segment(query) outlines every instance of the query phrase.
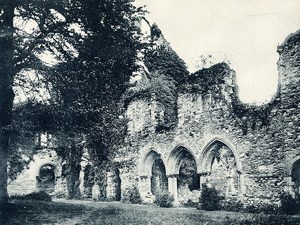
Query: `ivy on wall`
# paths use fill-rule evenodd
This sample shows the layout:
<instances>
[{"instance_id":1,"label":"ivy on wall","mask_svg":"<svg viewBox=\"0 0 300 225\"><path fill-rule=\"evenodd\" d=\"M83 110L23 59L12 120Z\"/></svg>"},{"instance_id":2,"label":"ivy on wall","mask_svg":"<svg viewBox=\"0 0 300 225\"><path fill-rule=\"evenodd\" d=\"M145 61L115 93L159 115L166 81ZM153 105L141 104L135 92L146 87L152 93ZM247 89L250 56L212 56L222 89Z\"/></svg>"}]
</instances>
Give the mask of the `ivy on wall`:
<instances>
[{"instance_id":1,"label":"ivy on wall","mask_svg":"<svg viewBox=\"0 0 300 225\"><path fill-rule=\"evenodd\" d=\"M164 38L160 30L155 23L150 28L151 32L150 39L151 41L148 47L144 52L144 61L145 65L149 71L149 73L142 77L142 79L136 82L134 86L129 88L125 94L124 100L125 104L125 108L132 100L139 99L150 99L151 94L155 94L158 104L162 106L164 111L163 119L159 123L156 129L158 132L168 130L174 128L177 123L177 90L178 84L182 82L187 77L189 73L184 62L171 48Z\"/></svg>"}]
</instances>

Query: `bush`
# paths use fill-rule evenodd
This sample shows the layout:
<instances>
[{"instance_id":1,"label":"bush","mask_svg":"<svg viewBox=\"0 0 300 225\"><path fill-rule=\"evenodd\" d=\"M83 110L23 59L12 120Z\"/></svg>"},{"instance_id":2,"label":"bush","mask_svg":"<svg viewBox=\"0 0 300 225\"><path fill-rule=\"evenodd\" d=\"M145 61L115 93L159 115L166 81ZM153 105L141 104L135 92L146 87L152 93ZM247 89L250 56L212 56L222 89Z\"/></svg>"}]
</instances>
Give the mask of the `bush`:
<instances>
[{"instance_id":1,"label":"bush","mask_svg":"<svg viewBox=\"0 0 300 225\"><path fill-rule=\"evenodd\" d=\"M172 207L173 205L174 199L173 195L166 191L161 192L157 193L156 192L154 203L155 204L161 207Z\"/></svg>"},{"instance_id":2,"label":"bush","mask_svg":"<svg viewBox=\"0 0 300 225\"><path fill-rule=\"evenodd\" d=\"M28 200L43 201L48 202L52 201L52 197L47 193L43 191L38 191L40 192L35 192L25 195L18 195L11 197L13 199Z\"/></svg>"},{"instance_id":3,"label":"bush","mask_svg":"<svg viewBox=\"0 0 300 225\"><path fill-rule=\"evenodd\" d=\"M221 202L222 198L214 187L210 188L205 185L204 185L201 193L200 202L200 209L211 211L214 210L220 210L221 208Z\"/></svg>"},{"instance_id":4,"label":"bush","mask_svg":"<svg viewBox=\"0 0 300 225\"><path fill-rule=\"evenodd\" d=\"M281 207L281 211L286 214L293 215L298 213L300 208L300 198L298 197L294 198L288 193L282 193L280 196Z\"/></svg>"},{"instance_id":5,"label":"bush","mask_svg":"<svg viewBox=\"0 0 300 225\"><path fill-rule=\"evenodd\" d=\"M188 201L181 204L185 207L192 208L197 208L197 207L199 203L200 202L194 202L190 199L188 199Z\"/></svg>"},{"instance_id":6,"label":"bush","mask_svg":"<svg viewBox=\"0 0 300 225\"><path fill-rule=\"evenodd\" d=\"M221 209L227 211L237 212L241 212L242 211L244 206L242 202L238 200L233 199L230 199L222 201L221 205Z\"/></svg>"},{"instance_id":7,"label":"bush","mask_svg":"<svg viewBox=\"0 0 300 225\"><path fill-rule=\"evenodd\" d=\"M142 202L142 200L138 189L135 185L132 189L126 189L124 193L123 194L123 201L124 203L141 204Z\"/></svg>"},{"instance_id":8,"label":"bush","mask_svg":"<svg viewBox=\"0 0 300 225\"><path fill-rule=\"evenodd\" d=\"M244 207L243 212L252 213L257 213L274 214L278 214L279 212L279 208L276 204L272 204L266 203L260 202L262 203L249 204Z\"/></svg>"}]
</instances>

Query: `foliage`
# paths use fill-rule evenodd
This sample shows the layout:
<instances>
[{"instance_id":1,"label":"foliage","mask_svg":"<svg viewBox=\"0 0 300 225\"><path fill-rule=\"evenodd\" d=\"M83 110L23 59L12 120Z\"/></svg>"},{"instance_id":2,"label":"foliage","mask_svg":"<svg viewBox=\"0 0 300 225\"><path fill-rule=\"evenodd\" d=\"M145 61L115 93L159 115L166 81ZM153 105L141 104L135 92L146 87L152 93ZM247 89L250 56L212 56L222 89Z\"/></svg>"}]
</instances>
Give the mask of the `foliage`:
<instances>
[{"instance_id":1,"label":"foliage","mask_svg":"<svg viewBox=\"0 0 300 225\"><path fill-rule=\"evenodd\" d=\"M32 158L34 154L40 148L38 140L39 136L46 131L50 131L53 130L53 125L55 124L50 105L43 104L36 102L29 101L24 103L20 104L14 106L13 113L13 120L11 128L10 137L10 142L8 158L8 172L9 178L13 180L17 177L18 173L22 171L28 164Z\"/></svg>"},{"instance_id":2,"label":"foliage","mask_svg":"<svg viewBox=\"0 0 300 225\"><path fill-rule=\"evenodd\" d=\"M221 208L221 202L222 198L219 194L217 190L213 187L207 187L207 185L204 185L201 193L200 202L200 209L211 211L216 210L220 210Z\"/></svg>"},{"instance_id":3,"label":"foliage","mask_svg":"<svg viewBox=\"0 0 300 225\"><path fill-rule=\"evenodd\" d=\"M226 199L222 201L221 202L221 209L226 211L241 212L243 211L244 207L244 206L243 202L239 201L240 200L230 199Z\"/></svg>"},{"instance_id":4,"label":"foliage","mask_svg":"<svg viewBox=\"0 0 300 225\"><path fill-rule=\"evenodd\" d=\"M155 198L154 203L155 204L161 207L165 207L168 208L173 206L174 198L172 194L167 191L161 191L163 192L158 192L155 194Z\"/></svg>"},{"instance_id":5,"label":"foliage","mask_svg":"<svg viewBox=\"0 0 300 225\"><path fill-rule=\"evenodd\" d=\"M129 78L136 67L135 62L138 49L142 47L139 40L139 30L136 24L143 12L140 8L135 8L129 0L104 1L85 1L81 0L69 1L26 1L3 1L0 6L5 12L0 15L7 25L12 27L14 19L20 20L9 40L11 44L5 43L7 54L3 54L10 63L10 68L5 69L14 75L18 74L15 84L23 87L28 78L21 74L25 71L30 71L42 78L42 85L32 82L32 86L47 88L51 98L47 103L38 105L37 99L33 96L34 104L26 104L20 108L16 109L16 120L14 124L15 128L23 128L14 130L17 141L21 140L28 134L33 141L36 134L42 131L46 131L59 138L73 139L79 141L70 145L68 140L60 142L58 153L66 160L67 170L71 173L67 176L69 193L78 193L78 162L81 147L77 148L84 137L87 147L92 148L92 157L98 164L108 152L121 142L125 128L125 121L117 118L122 111L118 109L118 101L126 88ZM17 168L9 172L14 179L19 171L26 166L26 162L22 162L23 149L19 152L15 151L16 146L11 146L10 169ZM24 25L28 23L33 24L33 28L29 32ZM32 148L25 155L30 158L36 149ZM45 55L52 59L52 63L43 59ZM36 89L34 88L30 91L32 96L36 95ZM7 84L8 89L13 85ZM78 194L70 194L71 197ZM41 113L38 109L43 109Z\"/></svg>"},{"instance_id":6,"label":"foliage","mask_svg":"<svg viewBox=\"0 0 300 225\"><path fill-rule=\"evenodd\" d=\"M187 200L189 201L182 203L181 203L184 207L191 208L197 208L199 204L198 202L195 202L190 199Z\"/></svg>"},{"instance_id":7,"label":"foliage","mask_svg":"<svg viewBox=\"0 0 300 225\"><path fill-rule=\"evenodd\" d=\"M135 186L131 188L127 188L125 191L124 189L122 201L125 203L140 204L142 203L142 200L138 189L137 186Z\"/></svg>"},{"instance_id":8,"label":"foliage","mask_svg":"<svg viewBox=\"0 0 300 225\"><path fill-rule=\"evenodd\" d=\"M299 213L300 211L300 200L299 196L296 196L296 198L293 198L291 194L284 192L280 195L281 207L282 208L280 208L282 212L289 215L293 215Z\"/></svg>"},{"instance_id":9,"label":"foliage","mask_svg":"<svg viewBox=\"0 0 300 225\"><path fill-rule=\"evenodd\" d=\"M11 199L28 200L35 200L39 201L50 202L52 201L52 197L47 193L43 191L38 191L40 192L34 192L29 194L23 195L16 195L11 197Z\"/></svg>"},{"instance_id":10,"label":"foliage","mask_svg":"<svg viewBox=\"0 0 300 225\"><path fill-rule=\"evenodd\" d=\"M133 99L151 99L152 95L150 94L154 94L157 102L160 106L160 112L163 112L162 117L158 118L157 132L162 132L174 128L177 122L177 89L178 83L185 79L189 73L184 62L171 48L164 38L160 30L155 23L150 28L151 33L149 46L144 51L144 57L143 61L147 69L142 75L141 79L135 82L125 93L124 98L125 108Z\"/></svg>"},{"instance_id":11,"label":"foliage","mask_svg":"<svg viewBox=\"0 0 300 225\"><path fill-rule=\"evenodd\" d=\"M56 65L49 70L49 74L44 75L51 84L53 88L52 96L56 99L56 108L59 113L58 119L61 121L60 126L63 131L79 133L85 137L86 146L91 149L90 153L95 164L99 164L108 154L113 149L122 141L125 129L125 120L120 119L119 115L123 113L118 104L120 98L126 89L130 77L132 73L136 68L135 62L138 49L142 47L139 40L139 30L136 23L142 13L141 9L137 9L128 1L86 1L78 0L70 3L68 10L71 14L63 14L67 21L74 21L75 18L81 29L74 37L69 37L67 28L63 27L58 31L62 36L58 38L62 43L70 42L76 51L72 60L65 61ZM60 50L60 43L55 43L54 48Z\"/></svg>"},{"instance_id":12,"label":"foliage","mask_svg":"<svg viewBox=\"0 0 300 225\"><path fill-rule=\"evenodd\" d=\"M229 66L225 63L221 63L214 65L209 68L205 68L194 73L189 76L185 79L185 82L180 88L184 90L184 91L193 92L198 92L206 94L211 92L212 93L221 93L221 85L226 83L225 82L225 78L232 71ZM232 94L232 98L233 97L237 96L237 90L236 88Z\"/></svg>"},{"instance_id":13,"label":"foliage","mask_svg":"<svg viewBox=\"0 0 300 225\"><path fill-rule=\"evenodd\" d=\"M156 72L168 76L173 79L178 83L188 76L189 72L187 70L185 63L170 46L165 39L161 31L155 23L150 27L151 35L151 43L152 47L146 49L145 54L145 64L150 72Z\"/></svg>"},{"instance_id":14,"label":"foliage","mask_svg":"<svg viewBox=\"0 0 300 225\"><path fill-rule=\"evenodd\" d=\"M92 188L95 182L95 174L93 168L90 164L89 164L85 166L84 171L84 176L83 180L84 192L85 197L92 197Z\"/></svg>"}]
</instances>

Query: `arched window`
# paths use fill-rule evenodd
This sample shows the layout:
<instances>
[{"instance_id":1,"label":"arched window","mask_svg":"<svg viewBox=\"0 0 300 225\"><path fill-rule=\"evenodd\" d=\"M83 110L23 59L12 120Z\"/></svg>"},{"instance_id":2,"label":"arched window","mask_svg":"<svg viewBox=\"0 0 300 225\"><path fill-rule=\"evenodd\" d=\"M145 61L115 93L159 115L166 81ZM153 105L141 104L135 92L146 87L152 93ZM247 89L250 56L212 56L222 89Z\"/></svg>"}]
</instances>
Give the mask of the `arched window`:
<instances>
[{"instance_id":1,"label":"arched window","mask_svg":"<svg viewBox=\"0 0 300 225\"><path fill-rule=\"evenodd\" d=\"M39 191L44 191L48 193L50 193L54 192L55 186L55 168L53 165L47 164L45 165L44 165L40 168L39 175L37 178L37 187Z\"/></svg>"}]
</instances>

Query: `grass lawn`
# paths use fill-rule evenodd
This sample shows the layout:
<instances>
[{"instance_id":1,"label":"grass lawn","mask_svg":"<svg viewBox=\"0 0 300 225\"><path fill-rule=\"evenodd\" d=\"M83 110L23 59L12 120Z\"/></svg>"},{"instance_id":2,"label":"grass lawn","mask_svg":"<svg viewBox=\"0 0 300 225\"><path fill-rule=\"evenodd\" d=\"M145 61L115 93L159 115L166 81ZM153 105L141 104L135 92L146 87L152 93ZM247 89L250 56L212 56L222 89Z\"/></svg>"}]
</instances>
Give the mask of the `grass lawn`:
<instances>
[{"instance_id":1,"label":"grass lawn","mask_svg":"<svg viewBox=\"0 0 300 225\"><path fill-rule=\"evenodd\" d=\"M293 225L300 224L300 217L279 216L260 214L237 213L220 211L203 211L194 209L174 208L159 208L154 206L134 205L117 203L99 202L76 201L58 202L40 202L36 201L32 202L19 200L11 203L6 207L1 210L0 214L1 218L0 225L52 225L106 225L110 224L119 225L189 225L197 224L202 225L228 225L243 224L247 225L254 224Z\"/></svg>"}]
</instances>

